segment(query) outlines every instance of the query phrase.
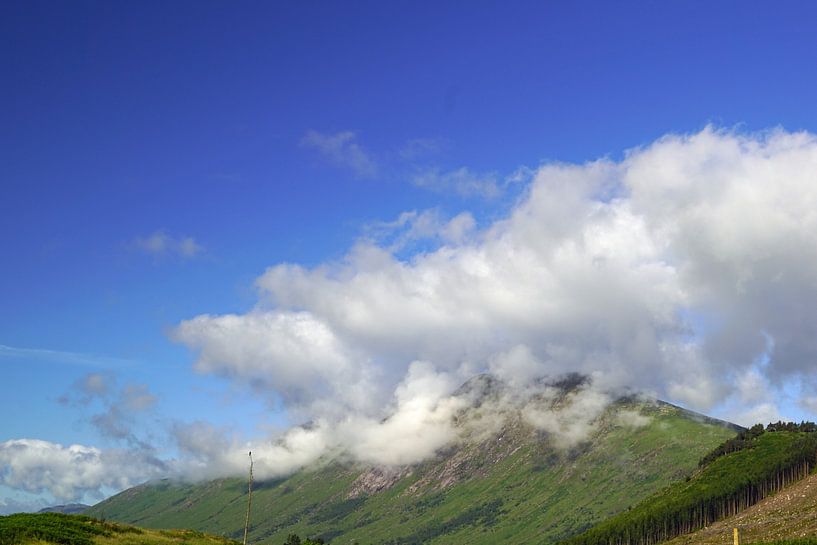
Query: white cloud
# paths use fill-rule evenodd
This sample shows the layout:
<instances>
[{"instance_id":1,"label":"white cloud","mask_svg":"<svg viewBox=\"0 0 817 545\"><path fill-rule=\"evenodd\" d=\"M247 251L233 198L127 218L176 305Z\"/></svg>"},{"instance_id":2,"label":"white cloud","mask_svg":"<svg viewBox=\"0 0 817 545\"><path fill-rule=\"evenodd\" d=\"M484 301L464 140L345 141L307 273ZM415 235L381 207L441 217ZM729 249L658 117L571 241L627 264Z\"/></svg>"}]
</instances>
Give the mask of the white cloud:
<instances>
[{"instance_id":1,"label":"white cloud","mask_svg":"<svg viewBox=\"0 0 817 545\"><path fill-rule=\"evenodd\" d=\"M348 428L350 441L346 448L355 459L375 464L392 465L410 464L431 457L439 449L450 443L456 433L453 418L456 412L465 407L465 399L448 396L456 382L447 373L439 373L429 362L413 362L409 367L406 375L395 391L396 406L386 420L378 421L361 419Z\"/></svg>"},{"instance_id":2,"label":"white cloud","mask_svg":"<svg viewBox=\"0 0 817 545\"><path fill-rule=\"evenodd\" d=\"M525 407L522 414L524 419L535 428L549 434L553 439L556 446L563 448L571 448L588 439L593 431L597 420L603 413L611 401L610 397L606 394L593 388L583 388L570 393L561 400L560 392L552 389L545 390L544 400L538 397L531 400Z\"/></svg>"},{"instance_id":3,"label":"white cloud","mask_svg":"<svg viewBox=\"0 0 817 545\"><path fill-rule=\"evenodd\" d=\"M409 464L429 457L453 438L453 414L464 405L466 400L448 396L452 383L450 376L438 372L427 362L414 362L394 393L394 404L387 419L367 417L361 413L347 412L335 415L325 415L313 421L307 427L295 427L274 440L242 442L226 433L203 423L176 426L174 434L181 448L195 462L184 465L196 469L190 473L201 476L230 475L243 470L246 453L251 450L257 466L256 471L261 478L286 474L317 461L328 454L351 456L354 460L377 464L392 465Z\"/></svg>"},{"instance_id":4,"label":"white cloud","mask_svg":"<svg viewBox=\"0 0 817 545\"><path fill-rule=\"evenodd\" d=\"M148 454L131 451L115 449L102 450L94 447L79 445L64 446L59 444L33 439L16 439L0 443L0 484L19 490L34 493L48 492L59 501L73 501L86 495L100 499L104 496L104 489L120 490L135 485L148 478L162 476L168 470L163 464Z\"/></svg>"},{"instance_id":5,"label":"white cloud","mask_svg":"<svg viewBox=\"0 0 817 545\"><path fill-rule=\"evenodd\" d=\"M351 131L344 131L333 134L328 134L310 130L301 138L301 145L316 151L335 166L348 169L352 174L359 178L375 178L378 172L378 166L373 157L358 144L356 134Z\"/></svg>"},{"instance_id":6,"label":"white cloud","mask_svg":"<svg viewBox=\"0 0 817 545\"><path fill-rule=\"evenodd\" d=\"M156 478L171 477L194 481L241 474L247 470L247 453L252 450L256 477L263 479L290 474L304 467L337 459L354 461L381 467L399 467L413 464L433 456L441 449L468 438L488 438L487 434L498 429L506 415L514 413L551 437L554 447L569 448L590 437L597 419L608 404L608 395L590 387L581 388L564 397L561 390L546 386L530 390L523 396L497 383L492 391L472 390L451 394L459 379L452 374L438 371L431 363L418 361L411 364L404 379L395 387L385 419L351 411L319 417L304 426L295 427L276 437L246 440L225 428L217 428L205 422L175 423L170 432L180 454L177 458L166 460L157 459L150 448L102 449L81 445L64 446L40 440L20 439L0 443L0 485L34 494L47 494L59 501L97 500L107 493ZM475 402L481 402L478 410L462 413Z\"/></svg>"},{"instance_id":7,"label":"white cloud","mask_svg":"<svg viewBox=\"0 0 817 545\"><path fill-rule=\"evenodd\" d=\"M184 236L175 237L161 230L159 230L146 237L140 237L135 240L135 246L144 252L157 257L164 257L171 256L186 259L194 258L204 253L205 248L197 242L192 237Z\"/></svg>"},{"instance_id":8,"label":"white cloud","mask_svg":"<svg viewBox=\"0 0 817 545\"><path fill-rule=\"evenodd\" d=\"M201 334L192 342L182 334L177 337L196 350L218 343L221 353L203 350L197 368L238 376L271 377L267 384L284 396L322 382L336 385L338 372L366 379L366 389L388 393L406 374L410 361L430 361L443 372L516 364L519 373L576 371L595 375L605 384L641 387L706 410L727 396L747 394L730 381L768 352L769 361L758 381L770 385L789 375L809 372L803 365L817 356L817 345L809 326L817 317L808 302L817 299L817 167L817 143L812 135L776 131L759 135L744 135L708 128L694 135L667 136L644 148L633 150L620 162L605 160L578 165L548 164L539 168L523 197L509 215L478 231L469 214L446 223L437 215L410 213L400 219L410 237L437 237L439 247L403 259L376 240L360 241L343 260L308 269L292 264L272 266L257 282L263 298L252 314L223 317L202 316L180 326L183 332L196 322ZM275 322L306 319L323 333L319 357L304 358L303 332L258 327L259 315ZM523 345L531 360L501 363L503 354ZM446 180L478 180L466 169ZM246 348L265 346L260 352Z\"/></svg>"},{"instance_id":9,"label":"white cloud","mask_svg":"<svg viewBox=\"0 0 817 545\"><path fill-rule=\"evenodd\" d=\"M743 370L735 380L735 384L739 399L742 403L747 404L770 401L772 394L762 373L759 369L752 368Z\"/></svg>"},{"instance_id":10,"label":"white cloud","mask_svg":"<svg viewBox=\"0 0 817 545\"><path fill-rule=\"evenodd\" d=\"M803 396L799 402L802 407L806 410L810 411L814 414L817 414L817 396Z\"/></svg>"},{"instance_id":11,"label":"white cloud","mask_svg":"<svg viewBox=\"0 0 817 545\"><path fill-rule=\"evenodd\" d=\"M444 225L441 232L442 237L446 242L458 244L464 243L476 231L476 222L473 216L467 212L462 212L453 218Z\"/></svg>"},{"instance_id":12,"label":"white cloud","mask_svg":"<svg viewBox=\"0 0 817 545\"><path fill-rule=\"evenodd\" d=\"M215 428L203 422L175 426L173 434L183 454L183 460L173 465L176 475L195 480L237 474L246 470L246 452L252 451L258 478L286 475L303 467L337 458L383 467L402 467L430 458L444 448L467 438L482 437L501 426L504 418L512 413L527 420L534 428L547 433L557 448L570 448L590 437L597 419L608 405L609 396L600 390L585 386L564 397L562 389L541 386L521 395L498 384L490 395L480 391L450 392L459 382L453 374L441 372L428 362L411 362L405 377L396 387L385 419L352 412L321 416L303 427L295 427L271 440L242 441L228 431ZM480 409L466 413L461 412L478 400Z\"/></svg>"},{"instance_id":13,"label":"white cloud","mask_svg":"<svg viewBox=\"0 0 817 545\"><path fill-rule=\"evenodd\" d=\"M174 333L175 339L197 349L200 355L195 367L200 373L213 373L241 380L261 390L280 396L290 409L313 415L352 409L370 409L373 403L380 401L370 385L371 375L377 372L368 363L363 355L355 352L323 321L310 312L259 311L244 315L200 316L182 323Z\"/></svg>"},{"instance_id":14,"label":"white cloud","mask_svg":"<svg viewBox=\"0 0 817 545\"><path fill-rule=\"evenodd\" d=\"M616 419L616 422L621 426L633 429L637 429L648 425L651 421L650 417L642 414L639 410L629 410L625 409L618 412Z\"/></svg>"},{"instance_id":15,"label":"white cloud","mask_svg":"<svg viewBox=\"0 0 817 545\"><path fill-rule=\"evenodd\" d=\"M617 374L621 361L651 369L662 354L661 340L677 332L674 309L682 295L675 282L675 270L660 260L648 259L660 251L649 237L642 219L635 216L625 202L600 203L589 200L593 190L584 168L551 167L540 172L539 181L509 219L495 223L472 241L444 246L403 261L382 247L362 242L342 262L308 270L292 265L273 266L257 282L265 297L262 307L272 303L278 310L307 309L339 338L387 371L385 378L399 380L410 360L429 360L442 369L453 370L472 360L484 368L491 357L518 345L526 345L551 373L575 371L593 372L601 366L611 375ZM604 177L613 166L599 165L588 167L593 176ZM553 189L563 193L554 198Z\"/></svg>"},{"instance_id":16,"label":"white cloud","mask_svg":"<svg viewBox=\"0 0 817 545\"><path fill-rule=\"evenodd\" d=\"M505 380L514 388L524 388L547 373L547 368L542 361L537 360L533 355L529 347L525 345L517 345L506 351L495 355L488 361L488 368L491 374Z\"/></svg>"},{"instance_id":17,"label":"white cloud","mask_svg":"<svg viewBox=\"0 0 817 545\"><path fill-rule=\"evenodd\" d=\"M758 423L764 424L786 419L781 413L780 408L772 402L763 402L758 404L741 407L731 416L733 422L743 426L748 427Z\"/></svg>"}]
</instances>

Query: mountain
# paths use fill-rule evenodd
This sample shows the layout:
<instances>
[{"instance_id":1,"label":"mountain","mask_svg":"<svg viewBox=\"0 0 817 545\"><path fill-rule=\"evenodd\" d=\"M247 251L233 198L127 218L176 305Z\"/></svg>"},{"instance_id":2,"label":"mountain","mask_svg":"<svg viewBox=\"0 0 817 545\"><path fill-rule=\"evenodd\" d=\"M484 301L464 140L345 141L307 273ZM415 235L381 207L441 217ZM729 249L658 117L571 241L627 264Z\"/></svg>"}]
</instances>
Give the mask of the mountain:
<instances>
[{"instance_id":1,"label":"mountain","mask_svg":"<svg viewBox=\"0 0 817 545\"><path fill-rule=\"evenodd\" d=\"M553 543L579 533L692 473L701 457L741 429L733 425L698 415L669 404L628 397L608 405L593 422L586 436L566 448L555 435L538 430L516 410L505 411L501 425L487 434L475 434L421 464L399 468L367 467L352 463L332 462L285 477L255 484L250 539L253 543L283 543L289 533L331 540L333 544L397 544L426 543L440 544ZM87 510L89 515L154 528L189 528L234 538L241 538L246 507L246 482L242 479L221 479L197 484L166 481L148 483L129 489ZM463 391L473 397L474 403L457 421L491 417L500 386L484 376L466 385ZM570 406L583 384L575 381L557 385L562 394L548 400L553 410Z\"/></svg>"},{"instance_id":2,"label":"mountain","mask_svg":"<svg viewBox=\"0 0 817 545\"><path fill-rule=\"evenodd\" d=\"M78 514L82 513L90 507L89 505L78 503L71 503L73 504L60 505L52 506L41 509L38 513L53 513L74 514Z\"/></svg>"}]
</instances>

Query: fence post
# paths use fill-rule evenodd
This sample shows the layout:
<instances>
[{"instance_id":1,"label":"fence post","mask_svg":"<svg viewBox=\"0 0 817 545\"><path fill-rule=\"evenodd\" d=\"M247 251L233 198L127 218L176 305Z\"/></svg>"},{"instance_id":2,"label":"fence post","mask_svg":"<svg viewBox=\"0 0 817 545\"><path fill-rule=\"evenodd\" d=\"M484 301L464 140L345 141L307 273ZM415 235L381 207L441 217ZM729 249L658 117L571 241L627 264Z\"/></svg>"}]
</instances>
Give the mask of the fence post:
<instances>
[{"instance_id":1,"label":"fence post","mask_svg":"<svg viewBox=\"0 0 817 545\"><path fill-rule=\"evenodd\" d=\"M252 495L253 473L253 463L251 454L251 450L249 453L250 463L249 477L248 494L248 504L244 530L243 545L247 545L247 537L250 518L251 506Z\"/></svg>"}]
</instances>

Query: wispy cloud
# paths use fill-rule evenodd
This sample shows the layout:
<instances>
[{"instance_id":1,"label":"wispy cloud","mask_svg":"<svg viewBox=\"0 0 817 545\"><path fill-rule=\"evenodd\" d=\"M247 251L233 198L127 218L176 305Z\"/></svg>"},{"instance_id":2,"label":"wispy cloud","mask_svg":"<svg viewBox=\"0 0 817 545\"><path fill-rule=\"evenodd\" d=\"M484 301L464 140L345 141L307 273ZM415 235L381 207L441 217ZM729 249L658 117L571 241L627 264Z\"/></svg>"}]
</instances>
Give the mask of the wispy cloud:
<instances>
[{"instance_id":1,"label":"wispy cloud","mask_svg":"<svg viewBox=\"0 0 817 545\"><path fill-rule=\"evenodd\" d=\"M415 185L439 192L455 193L465 197L479 197L487 199L497 198L502 193L500 177L495 173L476 173L464 167L455 170L445 171L438 169L427 169L416 175L412 180Z\"/></svg>"},{"instance_id":2,"label":"wispy cloud","mask_svg":"<svg viewBox=\"0 0 817 545\"><path fill-rule=\"evenodd\" d=\"M351 131L344 131L332 134L323 133L310 129L301 140L301 145L316 151L327 160L336 166L347 169L355 176L359 178L372 178L376 176L379 169L376 161L357 141L357 134Z\"/></svg>"},{"instance_id":3,"label":"wispy cloud","mask_svg":"<svg viewBox=\"0 0 817 545\"><path fill-rule=\"evenodd\" d=\"M169 256L179 257L183 259L190 259L198 256L205 252L205 248L192 237L186 236L182 236L174 237L161 229L146 237L138 237L135 241L136 246L145 253L158 257Z\"/></svg>"},{"instance_id":4,"label":"wispy cloud","mask_svg":"<svg viewBox=\"0 0 817 545\"><path fill-rule=\"evenodd\" d=\"M0 359L19 359L33 361L41 361L73 365L107 368L126 367L134 364L133 360L94 354L35 348L26 348L9 346L0 344Z\"/></svg>"},{"instance_id":5,"label":"wispy cloud","mask_svg":"<svg viewBox=\"0 0 817 545\"><path fill-rule=\"evenodd\" d=\"M447 218L438 209L430 209L421 211L412 210L401 213L395 220L386 222L382 221L369 224L365 229L366 237L372 241L382 245L391 252L398 252L420 241L427 241L447 243L462 243L476 230L476 222L473 216L467 212L463 212L452 218Z\"/></svg>"},{"instance_id":6,"label":"wispy cloud","mask_svg":"<svg viewBox=\"0 0 817 545\"><path fill-rule=\"evenodd\" d=\"M310 130L301 138L300 145L315 151L333 166L349 171L357 178L364 179L376 178L407 183L438 193L455 194L465 198L492 200L499 198L513 185L530 182L535 170L523 167L507 175L492 171L486 172L475 171L466 167L448 168L431 163L432 157L443 151L449 144L446 140L438 138L413 138L377 158L360 144L357 133L350 131L327 133Z\"/></svg>"},{"instance_id":7,"label":"wispy cloud","mask_svg":"<svg viewBox=\"0 0 817 545\"><path fill-rule=\"evenodd\" d=\"M414 185L433 191L441 193L454 193L466 198L481 198L487 200L491 200L501 197L511 186L529 183L536 171L526 167L522 167L507 175L501 175L496 172L476 172L466 167L450 170L433 167L419 170L411 180Z\"/></svg>"},{"instance_id":8,"label":"wispy cloud","mask_svg":"<svg viewBox=\"0 0 817 545\"><path fill-rule=\"evenodd\" d=\"M114 439L125 440L131 445L144 448L148 445L138 438L134 433L135 416L152 408L156 403L157 399L144 384L127 384L120 391L114 392L110 395L104 395L100 396L105 406L105 410L101 413L95 415L91 418L91 422L102 435Z\"/></svg>"},{"instance_id":9,"label":"wispy cloud","mask_svg":"<svg viewBox=\"0 0 817 545\"><path fill-rule=\"evenodd\" d=\"M402 147L398 150L397 154L399 158L405 161L413 161L424 158L438 153L447 147L448 142L442 139L436 138L414 138L405 142Z\"/></svg>"}]
</instances>

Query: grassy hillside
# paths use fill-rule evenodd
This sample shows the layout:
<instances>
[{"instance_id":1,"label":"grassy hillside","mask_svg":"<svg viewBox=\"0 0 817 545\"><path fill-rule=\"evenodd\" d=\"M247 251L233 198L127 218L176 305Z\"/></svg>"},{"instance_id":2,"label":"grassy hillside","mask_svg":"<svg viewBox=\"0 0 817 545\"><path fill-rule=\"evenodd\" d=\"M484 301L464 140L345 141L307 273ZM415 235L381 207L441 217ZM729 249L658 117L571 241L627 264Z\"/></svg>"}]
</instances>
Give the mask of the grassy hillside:
<instances>
[{"instance_id":1,"label":"grassy hillside","mask_svg":"<svg viewBox=\"0 0 817 545\"><path fill-rule=\"evenodd\" d=\"M234 541L218 537L209 536L196 531L184 530L145 530L140 528L97 520L86 516L57 513L39 513L35 514L18 514L0 517L0 545L42 545L46 543L64 545L238 545Z\"/></svg>"},{"instance_id":2,"label":"grassy hillside","mask_svg":"<svg viewBox=\"0 0 817 545\"><path fill-rule=\"evenodd\" d=\"M750 544L772 542L785 539L811 539L810 545L817 545L817 474L811 474L806 478L765 499L736 515L717 522L695 532L681 536L667 542L666 545L717 545L731 541L732 529L736 527L740 530L742 543Z\"/></svg>"},{"instance_id":3,"label":"grassy hillside","mask_svg":"<svg viewBox=\"0 0 817 545\"><path fill-rule=\"evenodd\" d=\"M750 434L743 440L730 443L738 447L722 449L720 456L704 458L708 461L692 478L675 483L627 511L605 521L588 531L567 541L565 545L593 545L627 543L635 545L651 545L707 526L716 521L736 514L770 495L807 476L817 461L817 433L786 431L762 432L762 426L757 434Z\"/></svg>"},{"instance_id":4,"label":"grassy hillside","mask_svg":"<svg viewBox=\"0 0 817 545\"><path fill-rule=\"evenodd\" d=\"M736 432L724 424L698 418L672 405L619 402L604 414L589 440L568 451L558 449L519 419L510 421L496 436L465 444L419 466L390 470L333 464L258 485L253 497L252 542L282 544L291 531L302 536L319 536L335 544L429 543L438 544L553 543L582 531L693 472L700 458ZM246 501L244 480L224 479L194 485L168 482L147 484L126 491L88 510L90 515L156 528L185 527L235 538L241 536ZM641 415L628 421L622 415Z\"/></svg>"}]
</instances>

